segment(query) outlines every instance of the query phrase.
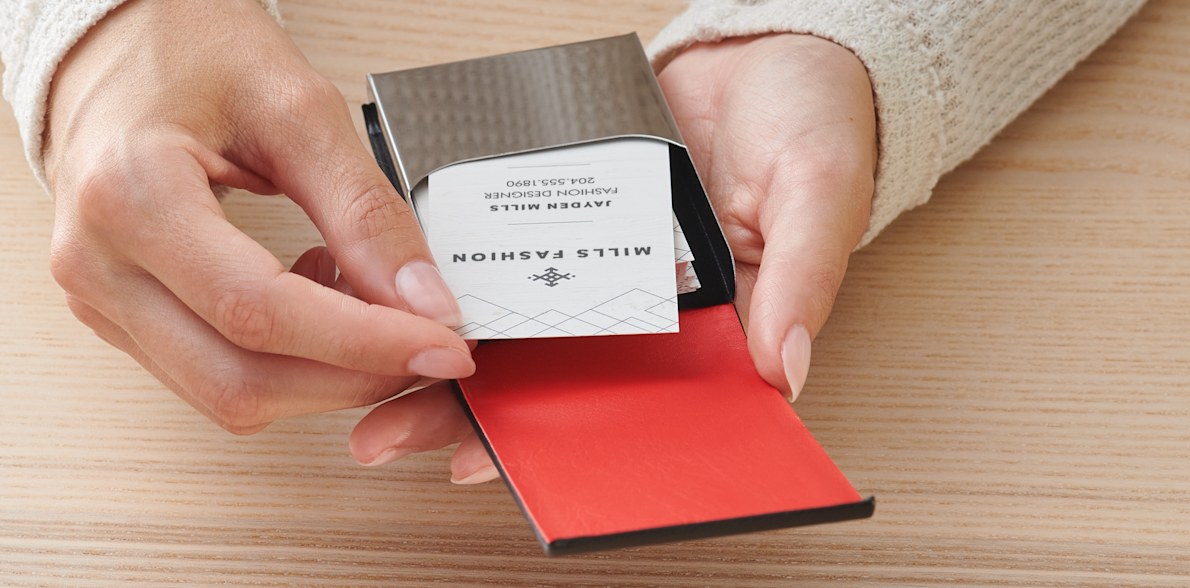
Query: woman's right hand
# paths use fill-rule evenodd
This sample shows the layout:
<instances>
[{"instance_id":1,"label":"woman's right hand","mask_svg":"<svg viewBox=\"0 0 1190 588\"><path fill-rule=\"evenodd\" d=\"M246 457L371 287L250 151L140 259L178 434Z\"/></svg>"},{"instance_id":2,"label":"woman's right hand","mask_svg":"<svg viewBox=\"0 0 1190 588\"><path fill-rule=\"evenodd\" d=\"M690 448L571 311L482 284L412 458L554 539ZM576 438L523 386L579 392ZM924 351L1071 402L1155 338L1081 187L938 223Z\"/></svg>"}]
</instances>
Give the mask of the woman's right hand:
<instances>
[{"instance_id":1,"label":"woman's right hand","mask_svg":"<svg viewBox=\"0 0 1190 588\"><path fill-rule=\"evenodd\" d=\"M48 181L57 202L51 267L75 314L107 341L126 352L199 411L233 433L251 433L282 417L372 404L401 391L422 377L458 379L475 370L467 344L445 325L459 320L457 304L439 275L413 216L358 140L344 100L333 85L316 73L275 21L252 0L131 0L107 16L78 43L59 67L51 91L44 155ZM264 193L286 192L310 216L329 246L309 251L289 273L276 258L226 220L213 190L219 184ZM336 264L353 296L336 288Z\"/></svg>"}]
</instances>

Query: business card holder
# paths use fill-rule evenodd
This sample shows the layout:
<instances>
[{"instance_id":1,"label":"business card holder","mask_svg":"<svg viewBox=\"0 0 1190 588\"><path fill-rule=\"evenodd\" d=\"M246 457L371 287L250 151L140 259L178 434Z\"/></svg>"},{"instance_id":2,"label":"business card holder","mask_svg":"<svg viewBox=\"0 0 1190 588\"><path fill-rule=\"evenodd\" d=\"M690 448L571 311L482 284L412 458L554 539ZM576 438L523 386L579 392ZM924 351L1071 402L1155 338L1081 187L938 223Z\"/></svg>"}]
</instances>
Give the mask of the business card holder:
<instances>
[{"instance_id":1,"label":"business card holder","mask_svg":"<svg viewBox=\"0 0 1190 588\"><path fill-rule=\"evenodd\" d=\"M701 288L679 296L680 333L488 341L474 350L477 374L455 384L464 408L547 553L558 554L765 530L872 516L874 499L863 499L820 447L782 396L755 372L734 304L734 268L729 247L636 34L369 76L370 103L363 106L367 130L377 161L404 198L435 170L463 162L623 137L644 137L669 144L673 208L689 242Z\"/></svg>"}]
</instances>

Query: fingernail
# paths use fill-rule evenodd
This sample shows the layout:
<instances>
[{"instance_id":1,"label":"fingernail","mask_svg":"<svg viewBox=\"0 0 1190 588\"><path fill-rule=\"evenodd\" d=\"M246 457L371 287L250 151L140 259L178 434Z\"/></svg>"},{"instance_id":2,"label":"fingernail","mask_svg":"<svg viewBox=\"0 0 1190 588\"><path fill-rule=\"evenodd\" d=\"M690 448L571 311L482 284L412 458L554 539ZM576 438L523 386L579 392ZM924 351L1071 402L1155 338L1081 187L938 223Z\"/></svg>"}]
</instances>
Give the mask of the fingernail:
<instances>
[{"instance_id":1,"label":"fingernail","mask_svg":"<svg viewBox=\"0 0 1190 588\"><path fill-rule=\"evenodd\" d=\"M787 334L782 344L781 353L784 371L790 390L790 401L795 400L803 388L808 372L811 353L811 341L807 329L801 325L795 325Z\"/></svg>"},{"instance_id":2,"label":"fingernail","mask_svg":"<svg viewBox=\"0 0 1190 588\"><path fill-rule=\"evenodd\" d=\"M414 448L402 447L392 447L384 450L370 460L366 461L359 461L360 465L371 467L386 464L404 457L414 452Z\"/></svg>"},{"instance_id":3,"label":"fingernail","mask_svg":"<svg viewBox=\"0 0 1190 588\"><path fill-rule=\"evenodd\" d=\"M397 292L414 314L431 319L448 326L459 326L461 322L461 312L456 300L435 265L423 260L415 260L405 264L396 275Z\"/></svg>"},{"instance_id":4,"label":"fingernail","mask_svg":"<svg viewBox=\"0 0 1190 588\"><path fill-rule=\"evenodd\" d=\"M321 251L316 260L316 273L318 284L329 287L333 286L337 276L337 268L333 256L325 249Z\"/></svg>"},{"instance_id":5,"label":"fingernail","mask_svg":"<svg viewBox=\"0 0 1190 588\"><path fill-rule=\"evenodd\" d=\"M452 475L451 482L460 485L471 485L483 483L493 480L499 477L499 471L491 464L486 464L477 470L460 478Z\"/></svg>"},{"instance_id":6,"label":"fingernail","mask_svg":"<svg viewBox=\"0 0 1190 588\"><path fill-rule=\"evenodd\" d=\"M421 351L410 360L407 368L411 373L426 377L441 379L454 379L470 376L474 371L474 363L468 356L461 352L450 348L440 347L433 347Z\"/></svg>"}]
</instances>

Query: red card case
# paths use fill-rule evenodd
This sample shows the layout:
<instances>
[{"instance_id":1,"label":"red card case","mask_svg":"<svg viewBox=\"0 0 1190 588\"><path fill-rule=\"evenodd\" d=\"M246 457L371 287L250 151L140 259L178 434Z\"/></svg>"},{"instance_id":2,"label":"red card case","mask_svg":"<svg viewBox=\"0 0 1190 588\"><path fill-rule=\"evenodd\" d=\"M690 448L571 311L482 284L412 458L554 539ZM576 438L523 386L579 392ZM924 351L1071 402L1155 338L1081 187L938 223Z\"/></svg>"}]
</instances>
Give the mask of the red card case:
<instances>
[{"instance_id":1,"label":"red card case","mask_svg":"<svg viewBox=\"0 0 1190 588\"><path fill-rule=\"evenodd\" d=\"M871 516L874 502L862 499L805 428L784 398L755 373L734 307L730 304L681 311L681 331L676 334L515 340L480 345L476 350L477 374L457 383L460 394L492 457L548 553L557 554L761 530Z\"/></svg>"},{"instance_id":2,"label":"red card case","mask_svg":"<svg viewBox=\"0 0 1190 588\"><path fill-rule=\"evenodd\" d=\"M476 159L624 136L648 137L670 143L671 204L694 255L700 290L678 296L680 332L672 334L485 341L475 349L476 375L455 384L460 401L547 553L559 554L763 530L872 516L874 499L862 499L802 424L788 403L755 372L734 306L734 268L730 250L635 34L368 77L373 102L363 107L368 132L378 163L404 197L435 169Z\"/></svg>"}]
</instances>

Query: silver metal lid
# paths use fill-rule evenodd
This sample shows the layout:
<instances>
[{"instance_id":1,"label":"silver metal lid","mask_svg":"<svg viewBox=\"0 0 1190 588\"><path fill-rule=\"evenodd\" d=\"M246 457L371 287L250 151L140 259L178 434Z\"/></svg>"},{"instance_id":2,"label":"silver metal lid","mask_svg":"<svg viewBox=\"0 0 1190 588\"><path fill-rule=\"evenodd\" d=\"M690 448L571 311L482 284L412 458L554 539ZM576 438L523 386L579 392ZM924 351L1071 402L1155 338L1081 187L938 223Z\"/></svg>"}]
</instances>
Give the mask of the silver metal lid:
<instances>
[{"instance_id":1,"label":"silver metal lid","mask_svg":"<svg viewBox=\"0 0 1190 588\"><path fill-rule=\"evenodd\" d=\"M400 182L405 194L435 170L459 162L618 137L637 136L649 137L685 146L636 34L368 76L369 86Z\"/></svg>"}]
</instances>

